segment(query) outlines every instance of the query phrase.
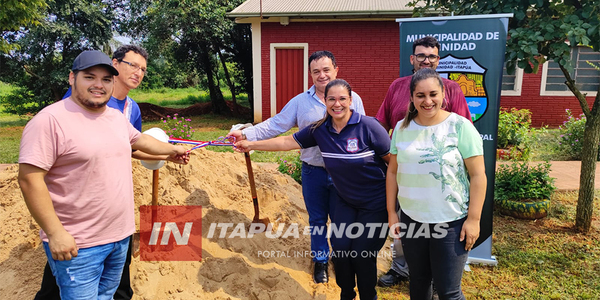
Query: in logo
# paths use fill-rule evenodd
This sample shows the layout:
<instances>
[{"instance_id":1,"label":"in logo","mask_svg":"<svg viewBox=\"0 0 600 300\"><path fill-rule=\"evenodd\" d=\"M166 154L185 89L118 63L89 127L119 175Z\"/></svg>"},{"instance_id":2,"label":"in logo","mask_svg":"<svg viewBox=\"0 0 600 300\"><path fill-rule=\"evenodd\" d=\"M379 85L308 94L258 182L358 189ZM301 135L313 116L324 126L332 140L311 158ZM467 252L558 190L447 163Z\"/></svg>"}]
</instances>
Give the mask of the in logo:
<instances>
[{"instance_id":1,"label":"in logo","mask_svg":"<svg viewBox=\"0 0 600 300\"><path fill-rule=\"evenodd\" d=\"M485 87L485 77L487 69L482 66L471 57L467 58L457 58L450 54L440 59L439 64L436 71L443 77L458 83L466 99L473 123L475 122L485 114L488 106L488 96Z\"/></svg>"},{"instance_id":2,"label":"in logo","mask_svg":"<svg viewBox=\"0 0 600 300\"><path fill-rule=\"evenodd\" d=\"M140 261L200 261L202 252L201 244L202 238L202 228L201 224L202 216L201 206L140 206Z\"/></svg>"}]
</instances>

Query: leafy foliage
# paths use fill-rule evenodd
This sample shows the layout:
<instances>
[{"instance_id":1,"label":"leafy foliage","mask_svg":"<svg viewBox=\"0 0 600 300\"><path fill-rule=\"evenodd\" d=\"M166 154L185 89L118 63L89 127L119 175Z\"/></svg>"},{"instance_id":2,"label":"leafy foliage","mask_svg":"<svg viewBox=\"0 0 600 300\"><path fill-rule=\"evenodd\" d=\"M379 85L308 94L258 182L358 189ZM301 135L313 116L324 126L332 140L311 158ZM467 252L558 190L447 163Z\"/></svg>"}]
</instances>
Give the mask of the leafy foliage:
<instances>
[{"instance_id":1,"label":"leafy foliage","mask_svg":"<svg viewBox=\"0 0 600 300\"><path fill-rule=\"evenodd\" d=\"M529 73L533 72L547 59L554 60L569 70L573 70L569 44L565 41L570 41L570 45L587 45L597 50L600 49L600 18L599 14L600 6L598 1L560 0L485 0L481 1L459 0L427 0L427 5L415 8L415 14L420 15L427 14L430 9L435 9L446 13L451 12L462 15L485 14L514 13L514 17L510 19L506 54L507 68L510 72L514 72L516 65ZM411 5L420 6L419 1L414 1Z\"/></svg>"},{"instance_id":2,"label":"leafy foliage","mask_svg":"<svg viewBox=\"0 0 600 300\"><path fill-rule=\"evenodd\" d=\"M144 79L140 85L139 88L143 90L166 88L171 88L175 89L202 86L200 87L205 88L201 83L206 81L205 76L200 74L183 61L183 63L176 60L172 57L172 53L165 52L156 58L150 57L148 63L148 75L144 77Z\"/></svg>"},{"instance_id":3,"label":"leafy foliage","mask_svg":"<svg viewBox=\"0 0 600 300\"><path fill-rule=\"evenodd\" d=\"M498 148L503 149L510 149L512 156L525 160L529 159L533 145L537 140L540 133L545 131L545 128L536 129L531 127L531 112L526 109L520 109L513 108L509 109L501 109L499 114L498 133L497 142L498 140Z\"/></svg>"},{"instance_id":4,"label":"leafy foliage","mask_svg":"<svg viewBox=\"0 0 600 300\"><path fill-rule=\"evenodd\" d=\"M542 163L535 166L530 166L526 161L509 165L500 165L496 172L494 194L496 200L513 200L517 201L521 200L542 199L549 199L552 193L555 189L554 182L554 178L549 176L551 164L548 162Z\"/></svg>"},{"instance_id":5,"label":"leafy foliage","mask_svg":"<svg viewBox=\"0 0 600 300\"><path fill-rule=\"evenodd\" d=\"M43 11L47 5L45 0L21 0L17 1L11 0L0 0L0 7L2 7L2 12L0 15L0 28L2 35L0 38L0 53L9 53L10 50L18 49L17 45L11 43L5 39L5 34L10 31L17 31L30 26L34 26L40 24L40 19L42 19Z\"/></svg>"},{"instance_id":6,"label":"leafy foliage","mask_svg":"<svg viewBox=\"0 0 600 300\"><path fill-rule=\"evenodd\" d=\"M192 128L191 123L191 119L187 119L183 117L179 117L176 112L172 118L169 114L165 117L167 119L161 118L162 123L163 130L164 128L166 134L170 137L174 137L182 139L191 139L192 134L195 132Z\"/></svg>"},{"instance_id":7,"label":"leafy foliage","mask_svg":"<svg viewBox=\"0 0 600 300\"><path fill-rule=\"evenodd\" d=\"M78 0L54 0L49 2L48 8L44 19L40 21L40 25L27 30L23 28L5 33L4 37L11 43L18 45L19 49L2 55L0 79L22 88L3 98L3 104L16 112L36 112L49 104L62 98L68 87L67 79L73 60L82 50L93 49L102 49L109 50L108 42L112 37L113 22L115 17L109 1L97 0L86 1Z\"/></svg>"},{"instance_id":8,"label":"leafy foliage","mask_svg":"<svg viewBox=\"0 0 600 300\"><path fill-rule=\"evenodd\" d=\"M221 64L224 71L224 78L233 94L233 100L236 94L236 81L243 84L241 91L248 91L251 69L251 50L250 32L247 25L237 25L224 14L241 4L242 0L194 1L183 1L175 0L161 1L131 0L131 12L137 18L131 18L124 28L127 32L135 37L143 37L144 44L152 56L158 57L170 63L184 67L184 71L196 75L202 85L208 89L211 96L212 110L216 113L227 114L231 111L226 105L220 88L219 77L219 69ZM241 65L241 69L249 71L230 73L225 62L234 62ZM237 78L242 80L231 80L231 75Z\"/></svg>"},{"instance_id":9,"label":"leafy foliage","mask_svg":"<svg viewBox=\"0 0 600 300\"><path fill-rule=\"evenodd\" d=\"M302 184L302 180L301 176L302 172L302 163L299 153L293 157L293 159L289 161L285 159L279 159L278 171L284 174L290 175L294 180L300 184Z\"/></svg>"},{"instance_id":10,"label":"leafy foliage","mask_svg":"<svg viewBox=\"0 0 600 300\"><path fill-rule=\"evenodd\" d=\"M559 137L558 149L570 159L575 160L581 160L582 156L584 132L587 119L582 113L579 117L573 116L571 110L566 109L567 119L559 128L561 133ZM598 158L600 160L600 152Z\"/></svg>"},{"instance_id":11,"label":"leafy foliage","mask_svg":"<svg viewBox=\"0 0 600 300\"><path fill-rule=\"evenodd\" d=\"M6 95L0 96L0 102L3 106L6 113L21 115L21 116L25 115L32 114L40 110L39 104L35 102L34 96L32 92L24 88L14 88L10 93Z\"/></svg>"}]
</instances>

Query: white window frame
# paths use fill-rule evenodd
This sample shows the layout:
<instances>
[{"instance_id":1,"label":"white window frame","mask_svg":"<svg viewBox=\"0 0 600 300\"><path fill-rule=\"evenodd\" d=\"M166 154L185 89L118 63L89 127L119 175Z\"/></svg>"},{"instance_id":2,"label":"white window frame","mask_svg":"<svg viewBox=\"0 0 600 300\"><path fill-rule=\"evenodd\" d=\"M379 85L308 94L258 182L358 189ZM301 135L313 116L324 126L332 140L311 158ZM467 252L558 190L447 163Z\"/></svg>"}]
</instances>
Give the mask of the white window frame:
<instances>
[{"instance_id":1,"label":"white window frame","mask_svg":"<svg viewBox=\"0 0 600 300\"><path fill-rule=\"evenodd\" d=\"M549 61L546 61L543 66L541 82L540 93L541 96L573 96L573 94L570 90L562 91L548 91L546 90L547 78L548 67ZM590 97L595 97L597 93L597 91L579 91L583 94L588 94L585 96ZM584 46L578 46L581 47L586 47ZM575 64L578 62L574 62Z\"/></svg>"},{"instance_id":2,"label":"white window frame","mask_svg":"<svg viewBox=\"0 0 600 300\"><path fill-rule=\"evenodd\" d=\"M308 43L271 43L270 46L270 111L271 117L276 115L276 49L304 49L304 57L303 80L303 90L308 90Z\"/></svg>"},{"instance_id":3,"label":"white window frame","mask_svg":"<svg viewBox=\"0 0 600 300\"><path fill-rule=\"evenodd\" d=\"M514 89L512 90L501 90L501 96L521 96L522 89L523 73L523 69L516 67L515 72L515 76Z\"/></svg>"}]
</instances>

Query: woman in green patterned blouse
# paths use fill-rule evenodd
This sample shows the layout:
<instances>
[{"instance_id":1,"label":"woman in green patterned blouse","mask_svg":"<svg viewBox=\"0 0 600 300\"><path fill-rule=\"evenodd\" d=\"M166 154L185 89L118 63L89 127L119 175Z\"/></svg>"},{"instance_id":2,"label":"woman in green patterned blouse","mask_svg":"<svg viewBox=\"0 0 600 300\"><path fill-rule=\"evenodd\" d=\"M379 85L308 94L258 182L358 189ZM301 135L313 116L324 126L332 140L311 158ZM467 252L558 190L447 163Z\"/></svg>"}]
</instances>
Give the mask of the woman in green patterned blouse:
<instances>
[{"instance_id":1,"label":"woman in green patterned blouse","mask_svg":"<svg viewBox=\"0 0 600 300\"><path fill-rule=\"evenodd\" d=\"M391 232L401 239L410 272L410 295L413 300L431 300L431 280L435 283L440 299L465 299L461 289L462 272L470 250L479 236L479 223L486 190L486 179L483 155L483 146L481 137L470 121L459 115L443 110L444 100L443 83L437 72L425 67L414 74L411 81L411 97L407 116L396 124L392 138L390 151L392 155L388 168L386 182L386 193L388 216ZM401 209L401 223L396 212L397 203Z\"/></svg>"}]
</instances>

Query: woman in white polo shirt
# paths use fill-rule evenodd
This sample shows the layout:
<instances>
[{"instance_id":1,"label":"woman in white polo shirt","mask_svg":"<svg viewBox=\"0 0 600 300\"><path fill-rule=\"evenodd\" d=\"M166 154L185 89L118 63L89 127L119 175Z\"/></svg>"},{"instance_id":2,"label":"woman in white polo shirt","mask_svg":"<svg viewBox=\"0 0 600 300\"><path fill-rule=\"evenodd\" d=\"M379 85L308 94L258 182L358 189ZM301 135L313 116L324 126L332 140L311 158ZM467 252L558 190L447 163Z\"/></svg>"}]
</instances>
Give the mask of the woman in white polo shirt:
<instances>
[{"instance_id":1,"label":"woman in white polo shirt","mask_svg":"<svg viewBox=\"0 0 600 300\"><path fill-rule=\"evenodd\" d=\"M400 236L410 271L410 299L420 300L431 299L431 284L432 278L440 299L465 299L461 289L462 272L470 250L479 236L479 223L486 190L486 180L481 137L470 121L463 117L443 110L444 101L443 82L436 71L425 67L412 76L410 88L411 97L408 112L405 118L396 124L392 138L390 151L392 155L387 172L386 186L388 221L393 233ZM402 211L400 221L395 210L398 202Z\"/></svg>"}]
</instances>

